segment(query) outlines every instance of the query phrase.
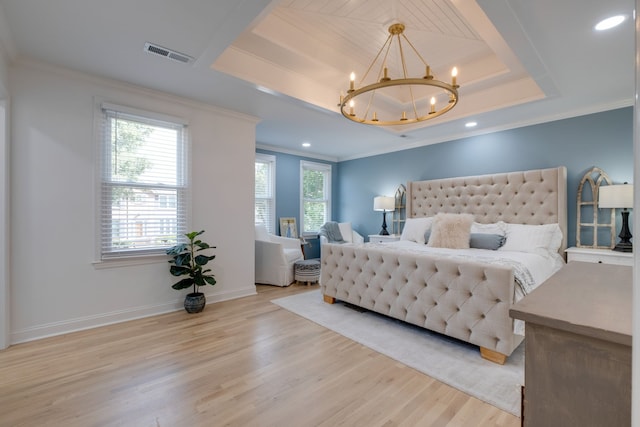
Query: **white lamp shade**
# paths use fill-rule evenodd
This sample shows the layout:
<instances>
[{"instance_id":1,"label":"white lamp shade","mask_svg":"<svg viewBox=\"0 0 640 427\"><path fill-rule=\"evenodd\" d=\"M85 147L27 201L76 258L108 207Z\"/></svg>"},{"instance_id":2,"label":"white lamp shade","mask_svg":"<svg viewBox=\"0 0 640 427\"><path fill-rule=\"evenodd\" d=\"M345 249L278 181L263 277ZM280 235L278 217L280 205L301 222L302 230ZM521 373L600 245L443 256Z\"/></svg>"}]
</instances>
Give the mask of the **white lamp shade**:
<instances>
[{"instance_id":1,"label":"white lamp shade","mask_svg":"<svg viewBox=\"0 0 640 427\"><path fill-rule=\"evenodd\" d=\"M633 184L621 184L617 185L600 186L598 190L598 206L601 208L633 208Z\"/></svg>"},{"instance_id":2,"label":"white lamp shade","mask_svg":"<svg viewBox=\"0 0 640 427\"><path fill-rule=\"evenodd\" d=\"M374 198L374 211L394 211L395 207L395 198L388 196L379 196Z\"/></svg>"}]
</instances>

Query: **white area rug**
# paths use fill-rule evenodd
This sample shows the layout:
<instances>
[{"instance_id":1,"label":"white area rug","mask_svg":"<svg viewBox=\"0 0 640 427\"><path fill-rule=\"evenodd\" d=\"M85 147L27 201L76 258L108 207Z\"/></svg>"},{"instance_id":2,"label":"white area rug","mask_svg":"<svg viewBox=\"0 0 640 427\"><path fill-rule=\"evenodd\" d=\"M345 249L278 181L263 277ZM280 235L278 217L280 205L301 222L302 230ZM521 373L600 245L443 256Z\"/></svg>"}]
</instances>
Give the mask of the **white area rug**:
<instances>
[{"instance_id":1,"label":"white area rug","mask_svg":"<svg viewBox=\"0 0 640 427\"><path fill-rule=\"evenodd\" d=\"M502 366L482 359L478 347L427 331L421 328L368 311L362 312L343 303L328 304L323 301L320 289L274 300L272 302L290 311L381 353L466 393L520 417L520 388L524 381L524 345L520 345Z\"/></svg>"}]
</instances>

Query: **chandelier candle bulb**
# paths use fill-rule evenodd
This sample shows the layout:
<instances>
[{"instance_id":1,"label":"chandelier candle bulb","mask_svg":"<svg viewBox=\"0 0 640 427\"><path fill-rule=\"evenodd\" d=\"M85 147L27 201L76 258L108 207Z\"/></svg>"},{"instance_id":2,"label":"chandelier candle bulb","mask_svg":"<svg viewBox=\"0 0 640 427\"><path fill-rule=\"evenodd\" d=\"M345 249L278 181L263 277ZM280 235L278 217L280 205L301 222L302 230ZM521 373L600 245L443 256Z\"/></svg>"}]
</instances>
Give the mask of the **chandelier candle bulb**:
<instances>
[{"instance_id":1,"label":"chandelier candle bulb","mask_svg":"<svg viewBox=\"0 0 640 427\"><path fill-rule=\"evenodd\" d=\"M354 91L355 83L355 74L353 71L350 75L350 88L349 92Z\"/></svg>"},{"instance_id":2,"label":"chandelier candle bulb","mask_svg":"<svg viewBox=\"0 0 640 427\"><path fill-rule=\"evenodd\" d=\"M452 75L452 86L454 86L454 88L457 84L457 76L458 70L457 72L457 67L453 67L451 75Z\"/></svg>"},{"instance_id":3,"label":"chandelier candle bulb","mask_svg":"<svg viewBox=\"0 0 640 427\"><path fill-rule=\"evenodd\" d=\"M349 104L350 108L350 114L351 116L355 116L354 107L355 103L354 105L354 100L350 100Z\"/></svg>"},{"instance_id":4,"label":"chandelier candle bulb","mask_svg":"<svg viewBox=\"0 0 640 427\"><path fill-rule=\"evenodd\" d=\"M427 79L433 79L433 76L431 74L431 70L430 66L427 65L426 68L426 74L424 78Z\"/></svg>"},{"instance_id":5,"label":"chandelier candle bulb","mask_svg":"<svg viewBox=\"0 0 640 427\"><path fill-rule=\"evenodd\" d=\"M374 112L373 113L372 121L378 121L377 114L378 113Z\"/></svg>"},{"instance_id":6,"label":"chandelier candle bulb","mask_svg":"<svg viewBox=\"0 0 640 427\"><path fill-rule=\"evenodd\" d=\"M405 111L402 112L402 116L401 120L407 120L406 113Z\"/></svg>"},{"instance_id":7,"label":"chandelier candle bulb","mask_svg":"<svg viewBox=\"0 0 640 427\"><path fill-rule=\"evenodd\" d=\"M436 113L435 112L435 105L436 101L435 97L431 97L430 103L431 105L430 114Z\"/></svg>"}]
</instances>

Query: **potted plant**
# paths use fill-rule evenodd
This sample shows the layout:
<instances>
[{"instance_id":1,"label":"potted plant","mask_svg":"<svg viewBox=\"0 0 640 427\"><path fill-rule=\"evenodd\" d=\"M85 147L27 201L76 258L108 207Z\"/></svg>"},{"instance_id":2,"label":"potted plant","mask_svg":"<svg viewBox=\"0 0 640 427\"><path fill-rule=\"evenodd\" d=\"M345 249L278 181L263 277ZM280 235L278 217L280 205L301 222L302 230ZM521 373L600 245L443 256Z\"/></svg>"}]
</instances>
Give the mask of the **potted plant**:
<instances>
[{"instance_id":1,"label":"potted plant","mask_svg":"<svg viewBox=\"0 0 640 427\"><path fill-rule=\"evenodd\" d=\"M198 291L198 287L208 285L215 285L216 281L213 274L210 274L211 270L203 268L207 263L215 258L215 254L210 256L202 254L197 254L197 252L216 248L196 238L205 232L203 231L186 233L185 235L189 241L185 243L180 243L170 248L165 252L173 258L167 262L172 264L170 268L170 273L175 277L189 275L171 286L177 290L185 289L193 286L193 292L186 295L184 303L185 310L190 313L196 313L201 312L204 308L206 301L204 294Z\"/></svg>"}]
</instances>

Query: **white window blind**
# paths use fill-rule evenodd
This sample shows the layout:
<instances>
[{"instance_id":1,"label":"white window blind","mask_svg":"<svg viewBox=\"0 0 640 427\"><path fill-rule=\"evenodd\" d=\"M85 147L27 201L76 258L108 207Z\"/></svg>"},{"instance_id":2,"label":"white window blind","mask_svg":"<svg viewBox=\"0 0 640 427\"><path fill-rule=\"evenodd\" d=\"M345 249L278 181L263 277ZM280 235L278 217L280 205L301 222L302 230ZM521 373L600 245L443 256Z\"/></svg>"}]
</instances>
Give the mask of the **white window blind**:
<instances>
[{"instance_id":1,"label":"white window blind","mask_svg":"<svg viewBox=\"0 0 640 427\"><path fill-rule=\"evenodd\" d=\"M301 227L302 233L313 234L317 233L322 225L326 222L331 220L331 165L327 164L301 161L301 191Z\"/></svg>"},{"instance_id":2,"label":"white window blind","mask_svg":"<svg viewBox=\"0 0 640 427\"><path fill-rule=\"evenodd\" d=\"M265 225L267 229L271 234L275 234L275 176L276 160L275 156L257 153L255 161L255 223Z\"/></svg>"},{"instance_id":3,"label":"white window blind","mask_svg":"<svg viewBox=\"0 0 640 427\"><path fill-rule=\"evenodd\" d=\"M182 235L187 232L188 180L188 150L186 124L158 119L151 113L132 113L130 109L103 105L103 120L101 144L100 178L100 250L102 259L160 253L164 253L165 249L175 244Z\"/></svg>"}]
</instances>

